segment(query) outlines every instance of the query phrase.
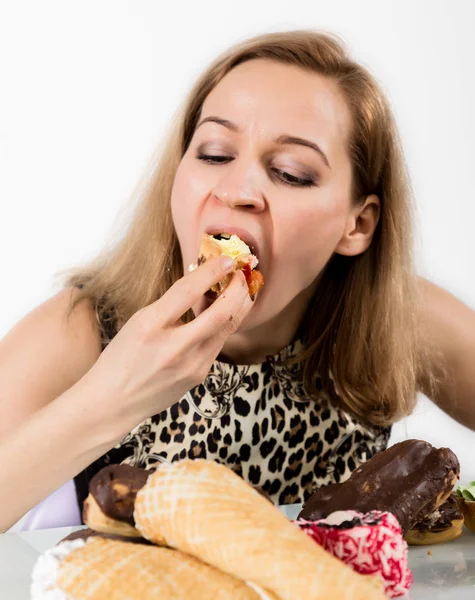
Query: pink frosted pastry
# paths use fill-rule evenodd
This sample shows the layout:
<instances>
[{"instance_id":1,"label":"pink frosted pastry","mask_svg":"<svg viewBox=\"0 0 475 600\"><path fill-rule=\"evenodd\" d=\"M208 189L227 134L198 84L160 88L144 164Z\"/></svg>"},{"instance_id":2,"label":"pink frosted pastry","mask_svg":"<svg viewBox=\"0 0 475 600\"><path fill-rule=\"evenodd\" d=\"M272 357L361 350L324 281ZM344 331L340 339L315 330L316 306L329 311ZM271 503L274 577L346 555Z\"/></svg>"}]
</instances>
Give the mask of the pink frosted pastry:
<instances>
[{"instance_id":1,"label":"pink frosted pastry","mask_svg":"<svg viewBox=\"0 0 475 600\"><path fill-rule=\"evenodd\" d=\"M398 521L392 513L376 511L363 514L355 511L338 511L331 514L326 518L316 521L308 521L301 519L294 522L316 542L333 555L340 559L359 573L367 575L374 574L379 575L383 580L386 594L391 597L403 596L408 590L412 582L412 575L408 566L407 544L403 538L402 531Z\"/></svg>"}]
</instances>

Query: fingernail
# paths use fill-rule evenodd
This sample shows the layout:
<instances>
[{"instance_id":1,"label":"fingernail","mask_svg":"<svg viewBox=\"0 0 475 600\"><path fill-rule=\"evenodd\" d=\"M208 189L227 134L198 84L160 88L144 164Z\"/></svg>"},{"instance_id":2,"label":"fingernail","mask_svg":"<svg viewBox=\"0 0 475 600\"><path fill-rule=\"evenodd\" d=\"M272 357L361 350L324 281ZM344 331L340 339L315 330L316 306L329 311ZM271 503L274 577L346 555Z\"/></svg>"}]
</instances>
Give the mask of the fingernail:
<instances>
[{"instance_id":1,"label":"fingernail","mask_svg":"<svg viewBox=\"0 0 475 600\"><path fill-rule=\"evenodd\" d=\"M224 255L220 258L221 264L223 269L228 270L229 270L233 267L234 263L234 259L228 256Z\"/></svg>"}]
</instances>

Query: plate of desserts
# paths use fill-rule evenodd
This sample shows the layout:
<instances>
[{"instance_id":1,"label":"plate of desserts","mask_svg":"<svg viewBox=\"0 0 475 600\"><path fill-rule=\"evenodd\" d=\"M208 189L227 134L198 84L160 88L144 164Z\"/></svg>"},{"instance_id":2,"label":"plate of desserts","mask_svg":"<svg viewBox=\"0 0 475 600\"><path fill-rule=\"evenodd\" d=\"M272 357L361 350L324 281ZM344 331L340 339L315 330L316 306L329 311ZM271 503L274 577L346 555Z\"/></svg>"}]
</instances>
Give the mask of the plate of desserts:
<instances>
[{"instance_id":1,"label":"plate of desserts","mask_svg":"<svg viewBox=\"0 0 475 600\"><path fill-rule=\"evenodd\" d=\"M31 600L149 600L213 599L220 600L291 600L327 599L378 600L402 597L410 590L413 580L408 560L408 545L448 543L460 537L464 522L470 525L471 501L475 506L475 486L461 486L453 493L459 476L459 461L449 448L435 448L422 440L406 440L376 455L357 469L347 481L318 488L302 507L276 507L261 493L226 466L204 459L184 460L147 470L124 465L105 466L91 481L83 515L87 528L69 535L39 557L32 572Z\"/></svg>"}]
</instances>

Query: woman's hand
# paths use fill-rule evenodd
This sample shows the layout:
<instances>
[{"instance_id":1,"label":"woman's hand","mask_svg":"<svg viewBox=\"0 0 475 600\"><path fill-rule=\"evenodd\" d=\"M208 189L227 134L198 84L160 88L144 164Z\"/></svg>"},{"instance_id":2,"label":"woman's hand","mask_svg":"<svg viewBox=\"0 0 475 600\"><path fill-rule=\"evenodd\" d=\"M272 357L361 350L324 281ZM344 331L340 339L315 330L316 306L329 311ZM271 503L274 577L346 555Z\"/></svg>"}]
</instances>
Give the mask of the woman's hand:
<instances>
[{"instance_id":1,"label":"woman's hand","mask_svg":"<svg viewBox=\"0 0 475 600\"><path fill-rule=\"evenodd\" d=\"M101 406L96 408L118 429L118 436L124 435L145 419L164 410L176 402L190 389L202 382L222 348L226 339L237 330L253 304L244 275L240 270L235 272L229 285L213 304L190 323L184 324L181 318L211 287L233 270L233 261L222 256L207 261L175 283L160 299L135 313L118 333L83 379L96 390L100 390Z\"/></svg>"},{"instance_id":2,"label":"woman's hand","mask_svg":"<svg viewBox=\"0 0 475 600\"><path fill-rule=\"evenodd\" d=\"M144 419L162 411L179 400L189 389L202 381L226 340L240 325L252 305L244 275L241 271L236 272L224 293L192 322L184 324L180 318L201 299L208 289L234 269L221 257L208 261L175 283L162 298L137 312L118 333L101 355L100 340L92 307L83 303L71 321L67 320L70 292L50 301L21 324L2 346L1 395L3 413L9 421L0 440L2 463L0 467L0 532L8 528L40 501L106 453Z\"/></svg>"}]
</instances>

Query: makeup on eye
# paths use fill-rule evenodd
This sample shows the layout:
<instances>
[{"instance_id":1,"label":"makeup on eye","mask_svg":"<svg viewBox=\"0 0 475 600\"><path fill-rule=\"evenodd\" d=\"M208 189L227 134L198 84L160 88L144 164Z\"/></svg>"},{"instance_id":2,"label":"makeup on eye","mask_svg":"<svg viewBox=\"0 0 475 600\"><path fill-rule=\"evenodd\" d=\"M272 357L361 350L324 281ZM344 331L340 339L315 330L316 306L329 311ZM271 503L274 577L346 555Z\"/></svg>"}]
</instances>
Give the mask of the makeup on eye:
<instances>
[{"instance_id":1,"label":"makeup on eye","mask_svg":"<svg viewBox=\"0 0 475 600\"><path fill-rule=\"evenodd\" d=\"M271 172L276 175L279 181L285 185L293 187L310 187L314 186L318 187L318 180L309 175L305 177L299 177L281 169L271 167ZM199 153L196 156L197 159L205 163L216 166L228 163L233 160L233 157L222 155L211 155Z\"/></svg>"},{"instance_id":2,"label":"makeup on eye","mask_svg":"<svg viewBox=\"0 0 475 600\"><path fill-rule=\"evenodd\" d=\"M301 174L294 174L289 172L283 168L274 167L270 167L270 170L280 183L294 187L307 187L318 186L319 182L319 178L314 174L307 173ZM217 166L231 162L235 157L223 154L212 153L214 151L203 152L200 146L196 152L195 158L207 164Z\"/></svg>"},{"instance_id":3,"label":"makeup on eye","mask_svg":"<svg viewBox=\"0 0 475 600\"><path fill-rule=\"evenodd\" d=\"M277 144L283 145L292 144L310 148L319 154L327 168L331 169L330 164L326 155L318 144L307 139L293 135L283 134L272 140ZM228 119L224 119L216 116L209 116L204 119L197 125L196 130L204 124L208 122L218 124L226 128L233 133L241 133L242 129L235 123Z\"/></svg>"}]
</instances>

